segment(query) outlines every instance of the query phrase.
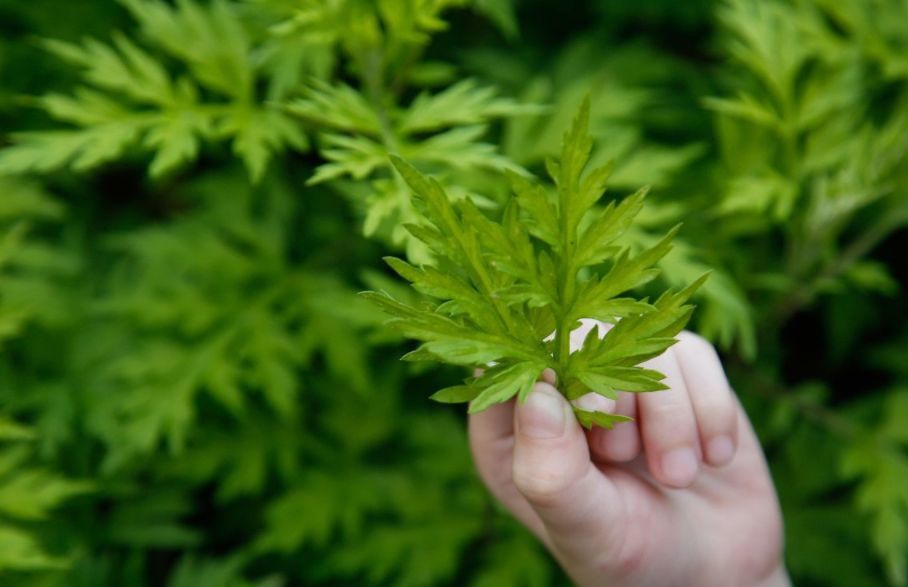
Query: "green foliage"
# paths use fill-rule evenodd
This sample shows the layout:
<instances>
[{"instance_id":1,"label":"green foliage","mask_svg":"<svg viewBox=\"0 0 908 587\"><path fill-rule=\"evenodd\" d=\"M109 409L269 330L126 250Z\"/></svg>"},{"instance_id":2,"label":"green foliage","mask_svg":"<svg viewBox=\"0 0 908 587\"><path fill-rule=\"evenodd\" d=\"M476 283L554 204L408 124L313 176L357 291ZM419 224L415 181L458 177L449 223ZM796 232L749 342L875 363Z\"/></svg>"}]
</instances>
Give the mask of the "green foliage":
<instances>
[{"instance_id":1,"label":"green foliage","mask_svg":"<svg viewBox=\"0 0 908 587\"><path fill-rule=\"evenodd\" d=\"M438 267L415 267L395 258L388 258L390 266L422 293L441 301L427 308L403 304L384 294L372 293L367 295L393 317L389 324L424 344L407 356L413 360L434 360L481 369L492 364L483 376L470 378L461 386L441 390L432 397L445 402L469 401L472 413L515 397L524 400L545 367L554 370L561 390L570 400L592 392L616 399L618 389L636 392L663 390L663 375L637 365L664 352L687 323L693 307L683 304L703 280L676 294L665 293L654 304L620 295L655 278L654 264L668 252L671 234L653 247L633 257L614 244L641 209L646 190L594 212L612 168L608 164L585 173L593 142L588 133L590 103L585 100L570 130L564 136L560 159L548 165L558 193L552 200L544 188L514 175L510 178L515 197L506 204L500 224L487 219L468 198L453 205L440 185L397 157L394 165L415 194L415 204L428 222L407 227L439 258ZM601 340L595 328L578 353L569 353L570 333L584 317L616 324ZM575 408L582 424L611 426L619 417L594 415ZM607 263L611 266L602 277L590 272L587 268Z\"/></svg>"},{"instance_id":2,"label":"green foliage","mask_svg":"<svg viewBox=\"0 0 908 587\"><path fill-rule=\"evenodd\" d=\"M719 212L736 218L745 233L770 230L765 223L784 224L788 247L784 279L804 282L788 303L799 304L819 290L834 286L866 251L907 220L901 168L908 148L908 129L901 97L879 112L869 112L867 105L879 91L872 64L832 27L822 7L775 2L757 3L742 0L728 3L719 14L729 33L730 56L742 64L747 84L734 98L707 99L706 104L720 113L720 145L730 173ZM864 235L846 241L850 222L859 217L868 228Z\"/></svg>"},{"instance_id":3,"label":"green foliage","mask_svg":"<svg viewBox=\"0 0 908 587\"><path fill-rule=\"evenodd\" d=\"M557 370L567 395L659 388L660 376L637 365L667 345L688 315L687 285L712 272L690 301L698 306L689 326L720 345L726 369L765 446L785 514L787 564L797 585L904 585L908 538L904 282L908 131L907 4L902 0L751 0L615 2L580 0L567 9L515 0L85 0L0 0L0 491L0 583L14 587L386 585L540 586L566 583L537 540L497 508L472 471L462 413L424 400L473 401L473 410L526 392L545 366ZM567 332L583 317L615 324L572 355L563 349ZM385 326L386 315L354 292L376 290L404 333ZM582 424L609 426L614 415L580 411ZM561 140L585 94L593 96L574 130ZM399 362L410 337L424 344L408 358L438 361ZM486 375L457 385L463 368L482 366Z\"/></svg>"},{"instance_id":4,"label":"green foliage","mask_svg":"<svg viewBox=\"0 0 908 587\"><path fill-rule=\"evenodd\" d=\"M30 532L27 524L49 519L54 509L69 498L90 490L91 486L87 483L69 480L51 471L35 466L32 451L27 444L33 440L33 433L27 428L5 419L0 419L0 494L0 545L2 549L0 556L0 576L11 571L36 571L66 567L67 560L63 557L50 554L35 535Z\"/></svg>"},{"instance_id":5,"label":"green foliage","mask_svg":"<svg viewBox=\"0 0 908 587\"><path fill-rule=\"evenodd\" d=\"M655 86L686 66L675 58L643 47L613 47L606 51L599 45L599 34L592 34L572 40L542 72L536 63L514 62L505 49L475 60L475 67L502 83L512 83L527 101L551 104L552 117L516 117L506 120L503 141L503 153L526 167L542 165L547 158L557 156L561 130L568 124L575 104L592 89L590 131L597 145L591 161L593 167L613 162L614 168L608 182L612 189L633 190L642 185L649 185L656 189L635 224L628 231L623 241L637 251L653 246L665 232L680 221L690 222L686 209L677 200L690 190L696 193L702 191L702 181L689 188L678 181L679 173L702 155L703 146L686 137L674 144L655 140L645 132L661 106L677 100L677 96ZM691 241L683 234L674 238L674 248L659 264L664 279L673 287L682 287L709 270L713 275L696 294L698 311L692 320L698 330L725 348L737 347L744 356L752 357L756 351L754 315L744 290L725 270L707 247ZM670 185L673 199L665 199L663 192ZM662 116L677 117L681 114L669 113ZM509 67L498 66L503 60Z\"/></svg>"},{"instance_id":6,"label":"green foliage","mask_svg":"<svg viewBox=\"0 0 908 587\"><path fill-rule=\"evenodd\" d=\"M282 581L276 577L267 578L257 581L248 581L242 577L241 570L244 561L240 558L235 558L223 560L201 560L188 555L182 559L168 583L168 587L280 587Z\"/></svg>"},{"instance_id":7,"label":"green foliage","mask_svg":"<svg viewBox=\"0 0 908 587\"><path fill-rule=\"evenodd\" d=\"M719 12L729 57L739 64L729 82L735 89L732 96L704 100L717 114L717 134L724 179L716 212L728 221L730 235L737 243L756 238L781 238L785 246L776 259L761 260L753 287L772 292L757 313L778 329L762 343L773 346L781 344L781 327L821 296L839 296L840 303L829 306L828 319L841 334L828 344L834 353L858 343L851 331L861 328L848 316L874 296L895 294L898 288L886 267L865 258L908 220L904 163L908 147L905 88L884 48L892 39L876 16L868 17L869 6L859 2L827 3L756 2L737 0L724 3ZM905 584L904 515L892 506L903 449L889 441L882 441L875 424L864 423L867 417L843 420L823 415L819 422L833 422L832 431L848 436L839 458L848 477L862 480L856 492L858 509L871 516L870 530L876 551L886 560L889 578L895 584ZM804 409L825 413L812 399ZM839 476L830 475L828 488L835 486ZM860 290L868 293L864 298L853 298ZM880 3L893 11L896 3ZM825 570L811 569L818 577ZM870 38L888 39L879 44Z\"/></svg>"},{"instance_id":8,"label":"green foliage","mask_svg":"<svg viewBox=\"0 0 908 587\"><path fill-rule=\"evenodd\" d=\"M453 173L478 170L523 172L521 168L496 152L496 147L480 140L488 132L488 123L497 118L537 112L539 108L517 104L514 100L497 96L492 88L478 86L473 80L465 80L436 93L420 92L408 106L385 105L373 94L368 96L346 85L317 84L305 90L302 98L290 102L286 108L290 112L326 130L319 135L319 143L327 162L317 168L308 183L318 184L346 177L356 180L369 180L370 191L364 200L369 209L365 216L363 229L366 236L385 235L395 245L405 244L411 258L424 260L428 257L423 246L402 227L418 218L410 202L409 193L394 175L389 160L390 153L399 154L417 163Z\"/></svg>"},{"instance_id":9,"label":"green foliage","mask_svg":"<svg viewBox=\"0 0 908 587\"><path fill-rule=\"evenodd\" d=\"M842 459L843 472L847 477L861 479L856 498L859 509L871 516L872 523L871 530L875 549L884 557L889 575L896 584L904 584L908 579L905 554L908 550L908 470L908 458L904 453L908 438L902 423L908 411L908 393L903 389L897 389L890 393L884 406L884 415L877 430L862 436L862 441L851 446Z\"/></svg>"},{"instance_id":10,"label":"green foliage","mask_svg":"<svg viewBox=\"0 0 908 587\"><path fill-rule=\"evenodd\" d=\"M261 177L272 153L288 148L303 149L306 145L305 135L278 108L260 102L255 93L263 74L256 68L248 36L234 6L221 0L204 7L193 0L183 0L173 7L151 0L123 0L156 54L152 54L124 35L115 35L112 45L89 39L80 44L46 41L45 48L81 71L85 84L70 96L53 93L37 99L37 105L60 121L75 125L76 129L20 133L15 147L5 150L0 158L0 173L44 172L65 166L81 172L116 159L136 147L156 153L148 172L157 177L197 158L202 140L229 139L233 152L243 160L253 180ZM179 75L170 74L163 59L168 57L178 61L183 69Z\"/></svg>"},{"instance_id":11,"label":"green foliage","mask_svg":"<svg viewBox=\"0 0 908 587\"><path fill-rule=\"evenodd\" d=\"M263 404L280 420L294 418L302 385L296 373L320 356L355 391L366 389L364 350L356 332L369 319L352 296L352 292L337 280L288 260L294 225L286 215L291 194L281 187L272 187L264 200L256 197L256 189L228 200L219 198L219 191L236 179L230 176L201 185L199 196L210 203L201 213L188 215L167 226L155 226L112 237L108 245L118 253L119 263L112 267L106 286L109 296L92 304L94 330L87 334L93 344L83 350L80 368L92 372L93 387L86 401L98 402L99 420L90 428L110 446L107 465L113 468L164 443L172 451L179 452L195 424L197 395L203 394L237 419L254 405ZM134 347L127 344L140 331L144 343ZM162 388L170 390L165 396L153 392ZM345 308L327 306L326 299Z\"/></svg>"}]
</instances>

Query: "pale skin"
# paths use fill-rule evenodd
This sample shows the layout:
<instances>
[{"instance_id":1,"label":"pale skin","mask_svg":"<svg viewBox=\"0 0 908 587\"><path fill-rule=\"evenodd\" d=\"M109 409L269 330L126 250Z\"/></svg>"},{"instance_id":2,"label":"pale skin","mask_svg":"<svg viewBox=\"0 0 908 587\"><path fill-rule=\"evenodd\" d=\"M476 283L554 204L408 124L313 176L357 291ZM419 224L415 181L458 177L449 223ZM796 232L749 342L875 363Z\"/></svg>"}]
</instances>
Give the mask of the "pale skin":
<instances>
[{"instance_id":1,"label":"pale skin","mask_svg":"<svg viewBox=\"0 0 908 587\"><path fill-rule=\"evenodd\" d=\"M546 372L524 404L511 401L470 417L470 445L479 474L494 496L541 540L572 579L581 587L712 587L791 586L782 561L782 520L776 495L758 439L730 386L715 350L704 338L684 331L675 346L646 365L665 374L669 390L643 394L620 393L617 402L599 396L582 398L585 407L613 411L636 418L634 422L617 424L613 429L585 431L576 421L551 372ZM572 334L576 345L593 323L589 322Z\"/></svg>"}]
</instances>

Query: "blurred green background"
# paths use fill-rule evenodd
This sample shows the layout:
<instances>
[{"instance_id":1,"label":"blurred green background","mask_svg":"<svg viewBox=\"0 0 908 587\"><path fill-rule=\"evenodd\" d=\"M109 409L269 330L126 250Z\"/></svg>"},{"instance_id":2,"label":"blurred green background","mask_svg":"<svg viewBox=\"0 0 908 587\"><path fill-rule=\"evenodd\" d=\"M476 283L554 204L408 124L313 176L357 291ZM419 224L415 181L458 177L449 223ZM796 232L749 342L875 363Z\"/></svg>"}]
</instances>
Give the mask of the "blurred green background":
<instances>
[{"instance_id":1,"label":"blurred green background","mask_svg":"<svg viewBox=\"0 0 908 587\"><path fill-rule=\"evenodd\" d=\"M408 346L382 326L383 317L354 294L373 288L414 296L383 267L381 256L393 253L426 262L428 254L400 228L416 214L386 155L396 151L441 180L453 197L471 197L493 215L506 193L505 169L541 170L582 96L591 91L598 158L616 160L611 192L618 197L642 185L654 186L641 225L625 238L627 247L643 247L678 221L685 222L676 248L663 264L663 286L683 283L711 268L692 327L715 342L766 448L786 517L787 563L796 585L905 585L908 539L908 336L905 298L908 207L908 0L592 0L561 2L534 0L0 0L0 584L17 586L192 586L369 585L548 586L568 583L546 553L491 500L472 472L462 410L431 404L426 396L464 375L454 369L399 363Z\"/></svg>"}]
</instances>

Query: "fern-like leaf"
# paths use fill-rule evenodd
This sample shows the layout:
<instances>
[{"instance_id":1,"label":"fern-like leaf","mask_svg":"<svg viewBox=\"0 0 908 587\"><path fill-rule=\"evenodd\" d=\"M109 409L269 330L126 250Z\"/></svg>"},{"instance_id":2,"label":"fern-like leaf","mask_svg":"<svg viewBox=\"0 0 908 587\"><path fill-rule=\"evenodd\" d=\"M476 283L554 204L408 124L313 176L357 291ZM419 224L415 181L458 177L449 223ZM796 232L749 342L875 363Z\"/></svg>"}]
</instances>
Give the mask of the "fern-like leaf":
<instances>
[{"instance_id":1,"label":"fern-like leaf","mask_svg":"<svg viewBox=\"0 0 908 587\"><path fill-rule=\"evenodd\" d=\"M600 210L597 206L612 166L585 171L592 151L587 99L565 136L559 161L550 161L549 170L556 187L554 196L544 188L515 176L513 183L516 195L505 207L500 222L486 217L469 199L452 203L439 183L423 175L401 158L393 158L394 166L413 191L423 222L408 229L438 257L438 267L414 267L394 258L387 260L394 270L435 301L421 308L375 292L365 294L393 317L389 324L424 344L408 357L488 369L485 375L435 393L434 399L447 402L469 401L472 413L514 397L525 398L544 368L555 369L562 392L572 400L592 391L613 398L618 390L640 392L664 389L661 374L638 365L668 349L694 310L686 302L705 279L705 275L679 292L665 293L654 303L627 297L625 293L650 281L657 273L656 265L669 250L674 230L649 249L633 255L612 244L625 232L642 206L645 190ZM569 335L581 319L591 317L616 324L601 339L591 334L580 351L570 354ZM582 425L610 427L622 417L576 410ZM611 266L603 276L596 275L589 267L605 263Z\"/></svg>"},{"instance_id":2,"label":"fern-like leaf","mask_svg":"<svg viewBox=\"0 0 908 587\"><path fill-rule=\"evenodd\" d=\"M43 46L62 60L81 69L84 85L69 94L49 94L35 100L38 107L71 128L13 134L14 144L0 152L0 173L46 172L67 167L81 172L112 161L133 150L155 153L148 170L152 176L164 175L198 158L202 143L228 139L235 154L244 162L253 181L261 178L273 153L288 149L306 149L306 139L297 122L256 95L258 70L252 56L253 49L234 4L219 0L203 5L192 0L180 0L175 7L157 0L122 0L136 19L150 45L148 50L124 35L115 35L111 44L89 39L80 44L46 41ZM180 60L191 75L178 77L167 70L165 56Z\"/></svg>"}]
</instances>

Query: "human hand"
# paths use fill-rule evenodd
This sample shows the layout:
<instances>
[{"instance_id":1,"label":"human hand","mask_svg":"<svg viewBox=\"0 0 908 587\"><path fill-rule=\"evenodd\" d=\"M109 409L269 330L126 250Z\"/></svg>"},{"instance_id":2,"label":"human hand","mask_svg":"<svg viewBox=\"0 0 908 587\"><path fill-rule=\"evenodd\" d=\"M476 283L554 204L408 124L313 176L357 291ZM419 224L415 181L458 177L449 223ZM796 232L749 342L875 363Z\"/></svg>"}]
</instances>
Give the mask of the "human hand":
<instances>
[{"instance_id":1,"label":"human hand","mask_svg":"<svg viewBox=\"0 0 908 587\"><path fill-rule=\"evenodd\" d=\"M782 520L774 488L760 447L751 426L728 383L714 348L701 337L684 331L676 345L647 365L665 374L669 390L644 394L620 393L617 402L598 396L587 396L577 401L598 401L596 408L635 417L635 421L616 425L613 429L585 431L577 422L568 403L549 381L537 383L524 405L511 401L470 417L470 443L479 474L494 495L545 544L573 580L582 586L668 586L721 587L782 586L790 584L782 562ZM594 323L589 321L571 335L577 346Z\"/></svg>"}]
</instances>

